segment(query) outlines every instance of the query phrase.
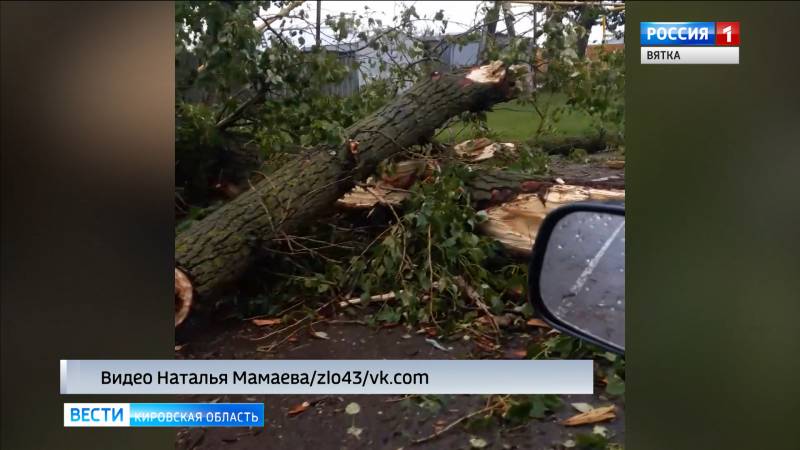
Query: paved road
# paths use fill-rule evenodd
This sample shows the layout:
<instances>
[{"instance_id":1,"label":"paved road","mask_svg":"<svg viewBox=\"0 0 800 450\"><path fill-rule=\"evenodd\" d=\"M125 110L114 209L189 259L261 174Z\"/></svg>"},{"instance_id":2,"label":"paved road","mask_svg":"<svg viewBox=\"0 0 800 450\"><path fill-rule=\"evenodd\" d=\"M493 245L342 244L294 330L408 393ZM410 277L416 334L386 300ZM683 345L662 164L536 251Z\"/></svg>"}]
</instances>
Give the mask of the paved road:
<instances>
[{"instance_id":1,"label":"paved road","mask_svg":"<svg viewBox=\"0 0 800 450\"><path fill-rule=\"evenodd\" d=\"M416 396L400 402L401 396L373 395L346 395L338 396L294 395L218 396L209 395L181 396L177 401L194 402L265 402L265 428L190 428L177 430L175 450L218 450L287 449L352 450L434 450L471 448L470 439L479 436L489 443L486 449L512 449L521 450L563 448L562 443L575 439L576 434L591 435L595 423L566 428L559 422L577 413L570 403L587 403L597 406L615 403L617 418L602 424L612 435L611 441L622 444L625 439L625 405L622 397L606 398L601 389L593 395L560 395L561 405L543 419L514 424L504 421L486 421L474 429L459 425L428 442L418 445L410 445L411 440L425 437L468 414L486 407L487 397L482 395ZM318 323L313 329L325 332L330 339L317 339L307 330L278 334L266 340L252 340L273 332L269 327L257 327L248 322L232 321L210 325L197 331L175 354L178 359L473 359L487 356L470 340L441 341L452 351L440 351L425 340L428 336L418 334L404 326L377 329L363 325ZM502 336L502 352L509 359L523 357L518 353L543 337L536 331L524 329L520 331L505 331ZM362 411L354 417L343 412L349 402L359 403ZM288 413L305 402L310 402L308 410L295 416ZM363 430L357 439L347 431L352 424ZM264 352L273 345L277 344L275 352ZM293 341L284 339L290 334L297 339Z\"/></svg>"},{"instance_id":2,"label":"paved road","mask_svg":"<svg viewBox=\"0 0 800 450\"><path fill-rule=\"evenodd\" d=\"M625 217L585 212L577 212L563 218L552 234L544 259L541 290L544 301L557 317L602 340L624 346L625 332L625 246Z\"/></svg>"}]
</instances>

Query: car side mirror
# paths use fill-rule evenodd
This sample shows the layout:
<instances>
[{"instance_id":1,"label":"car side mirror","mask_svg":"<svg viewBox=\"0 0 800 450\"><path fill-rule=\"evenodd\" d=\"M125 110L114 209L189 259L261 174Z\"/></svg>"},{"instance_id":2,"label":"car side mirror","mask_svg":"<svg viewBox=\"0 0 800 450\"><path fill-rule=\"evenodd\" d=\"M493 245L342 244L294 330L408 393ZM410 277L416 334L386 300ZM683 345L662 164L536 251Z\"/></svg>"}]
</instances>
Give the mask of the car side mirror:
<instances>
[{"instance_id":1,"label":"car side mirror","mask_svg":"<svg viewBox=\"0 0 800 450\"><path fill-rule=\"evenodd\" d=\"M555 329L583 339L615 353L624 354L625 344L625 216L624 205L616 204L587 202L570 204L552 211L542 223L535 240L528 278L528 295L536 313Z\"/></svg>"}]
</instances>

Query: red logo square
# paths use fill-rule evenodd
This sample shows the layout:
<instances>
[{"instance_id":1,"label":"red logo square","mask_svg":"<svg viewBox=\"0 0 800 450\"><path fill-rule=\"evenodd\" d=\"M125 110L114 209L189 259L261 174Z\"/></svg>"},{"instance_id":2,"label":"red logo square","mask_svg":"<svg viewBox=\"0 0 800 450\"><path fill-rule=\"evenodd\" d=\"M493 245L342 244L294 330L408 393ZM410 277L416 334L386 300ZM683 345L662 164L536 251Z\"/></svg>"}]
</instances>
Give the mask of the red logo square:
<instances>
[{"instance_id":1,"label":"red logo square","mask_svg":"<svg viewBox=\"0 0 800 450\"><path fill-rule=\"evenodd\" d=\"M716 22L715 43L718 46L738 46L740 43L740 27L739 22Z\"/></svg>"}]
</instances>

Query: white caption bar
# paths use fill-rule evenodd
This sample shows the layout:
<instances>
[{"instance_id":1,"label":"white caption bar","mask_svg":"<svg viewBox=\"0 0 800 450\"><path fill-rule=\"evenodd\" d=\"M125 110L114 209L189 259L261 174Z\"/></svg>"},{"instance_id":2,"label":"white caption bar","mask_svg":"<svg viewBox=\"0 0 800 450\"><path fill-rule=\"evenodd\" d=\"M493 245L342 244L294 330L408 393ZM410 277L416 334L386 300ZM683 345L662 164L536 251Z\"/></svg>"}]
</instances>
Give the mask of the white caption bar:
<instances>
[{"instance_id":1,"label":"white caption bar","mask_svg":"<svg viewBox=\"0 0 800 450\"><path fill-rule=\"evenodd\" d=\"M408 394L593 394L593 362L588 360L224 360L61 360L61 394L384 394L395 395Z\"/></svg>"},{"instance_id":2,"label":"white caption bar","mask_svg":"<svg viewBox=\"0 0 800 450\"><path fill-rule=\"evenodd\" d=\"M641 64L739 64L739 47L641 47Z\"/></svg>"}]
</instances>

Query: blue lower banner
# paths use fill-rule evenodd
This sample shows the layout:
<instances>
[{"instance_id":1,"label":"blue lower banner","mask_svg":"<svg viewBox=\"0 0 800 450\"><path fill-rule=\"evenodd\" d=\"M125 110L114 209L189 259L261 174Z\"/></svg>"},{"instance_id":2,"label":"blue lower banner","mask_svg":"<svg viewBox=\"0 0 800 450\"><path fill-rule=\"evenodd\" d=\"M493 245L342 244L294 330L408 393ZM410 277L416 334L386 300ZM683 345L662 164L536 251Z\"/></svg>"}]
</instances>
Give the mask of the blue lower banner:
<instances>
[{"instance_id":1,"label":"blue lower banner","mask_svg":"<svg viewBox=\"0 0 800 450\"><path fill-rule=\"evenodd\" d=\"M264 403L64 403L64 427L264 427Z\"/></svg>"}]
</instances>

